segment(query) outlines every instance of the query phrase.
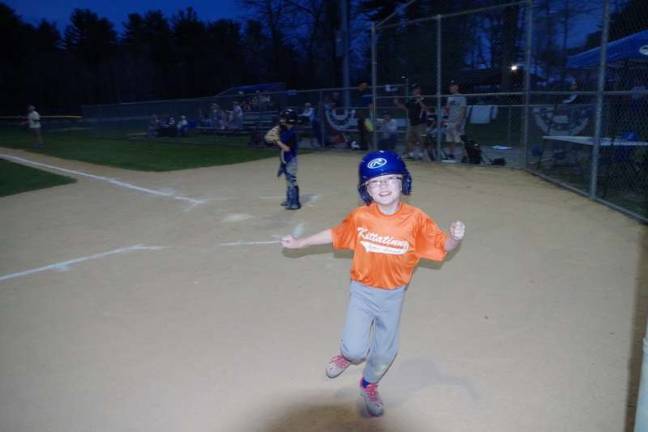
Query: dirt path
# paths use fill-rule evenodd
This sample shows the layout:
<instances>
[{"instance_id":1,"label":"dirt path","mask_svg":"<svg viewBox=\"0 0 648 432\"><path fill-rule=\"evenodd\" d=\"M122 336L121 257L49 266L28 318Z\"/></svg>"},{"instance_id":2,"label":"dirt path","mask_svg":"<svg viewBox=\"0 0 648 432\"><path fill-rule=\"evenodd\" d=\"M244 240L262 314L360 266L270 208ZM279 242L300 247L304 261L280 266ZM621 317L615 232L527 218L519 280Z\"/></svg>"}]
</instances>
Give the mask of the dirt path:
<instances>
[{"instance_id":1,"label":"dirt path","mask_svg":"<svg viewBox=\"0 0 648 432\"><path fill-rule=\"evenodd\" d=\"M361 368L353 368L333 382L322 373L327 360L336 350L344 317L350 257L323 247L297 253L284 252L275 242L282 233L311 233L335 224L358 203L355 193L357 154L312 154L301 157L299 179L305 207L290 213L279 206L285 187L275 176L276 160L168 173L132 172L4 149L0 153L95 176L72 175L80 180L74 184L0 198L0 414L0 430L13 432L218 431L566 431L624 431L630 360L636 361L637 303L648 278L647 229L620 214L516 170L410 163L414 179L413 203L428 212L444 229L457 217L465 221L469 230L462 248L441 266L425 263L417 271L406 300L399 357L381 385L387 413L383 419L365 419L357 405Z\"/></svg>"}]
</instances>

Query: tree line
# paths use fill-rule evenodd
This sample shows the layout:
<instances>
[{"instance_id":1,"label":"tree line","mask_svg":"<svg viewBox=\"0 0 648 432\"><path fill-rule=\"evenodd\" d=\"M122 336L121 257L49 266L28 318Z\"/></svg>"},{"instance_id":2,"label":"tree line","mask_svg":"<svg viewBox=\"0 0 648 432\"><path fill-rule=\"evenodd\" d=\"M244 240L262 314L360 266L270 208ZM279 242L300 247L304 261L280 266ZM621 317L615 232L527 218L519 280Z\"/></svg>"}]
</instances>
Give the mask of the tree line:
<instances>
[{"instance_id":1,"label":"tree line","mask_svg":"<svg viewBox=\"0 0 648 432\"><path fill-rule=\"evenodd\" d=\"M342 84L340 67L342 62L340 7L346 4L350 19L351 51L354 82L370 79L369 23L390 17L389 23L401 23L408 20L489 6L499 0L420 0L405 8L406 0L239 0L247 16L241 20L223 19L204 21L190 6L168 17L158 10L129 14L120 33L110 21L87 9L74 9L65 28L60 31L53 22L43 20L35 25L27 23L8 6L0 2L0 109L3 114L22 112L28 103L36 104L48 113L79 113L80 105L209 96L236 85L279 81L291 88L337 87ZM492 70L500 74L500 90L511 88L510 65L523 59L525 9L518 5L473 15L444 19L442 28L444 77L463 70ZM435 76L435 28L428 22L396 27L379 33L379 75L381 82L396 81L404 74L419 80ZM543 63L545 71L563 67L567 54L576 48L567 46L574 20L588 13L596 15L599 7L586 0L535 0L535 61ZM610 34L616 38L638 30L632 23L647 19L643 0L626 0L612 16ZM584 47L596 45L598 29L594 27Z\"/></svg>"},{"instance_id":2,"label":"tree line","mask_svg":"<svg viewBox=\"0 0 648 432\"><path fill-rule=\"evenodd\" d=\"M191 7L179 11L168 18L159 10L129 14L120 35L110 21L87 9L77 9L72 12L67 26L61 32L53 22L43 20L36 25L24 22L7 4L0 3L0 100L0 111L5 114L21 113L28 103L36 104L50 113L79 113L81 104L93 104L210 96L236 85L281 81L298 88L339 85L338 57L336 53L336 28L338 17L335 2L322 1L296 2L267 2L270 8L264 10L264 2L242 1L248 4L250 17L241 22L229 19L202 21ZM291 4L280 9L274 7L280 3Z\"/></svg>"}]
</instances>

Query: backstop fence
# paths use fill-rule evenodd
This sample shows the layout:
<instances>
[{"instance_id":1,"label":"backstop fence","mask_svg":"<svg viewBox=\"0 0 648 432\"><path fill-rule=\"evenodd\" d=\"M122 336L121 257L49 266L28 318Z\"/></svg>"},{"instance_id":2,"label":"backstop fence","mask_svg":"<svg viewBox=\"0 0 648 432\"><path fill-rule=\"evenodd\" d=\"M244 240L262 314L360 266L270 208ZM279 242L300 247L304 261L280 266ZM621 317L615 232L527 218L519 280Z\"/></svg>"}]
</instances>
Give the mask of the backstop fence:
<instances>
[{"instance_id":1,"label":"backstop fence","mask_svg":"<svg viewBox=\"0 0 648 432\"><path fill-rule=\"evenodd\" d=\"M457 113L461 110L463 139L466 153L472 141L481 145L481 149L544 178L648 222L648 29L646 25L648 3L639 1L526 0L494 4L470 10L433 14L425 2L411 2L382 21L372 23L372 82L374 90L398 81L412 92L412 82L422 88L422 101L428 113L440 127L435 130L434 151L442 157L452 152ZM391 99L374 92L375 106L372 118L379 119L381 111L394 109ZM410 114L419 112L413 107Z\"/></svg>"},{"instance_id":2,"label":"backstop fence","mask_svg":"<svg viewBox=\"0 0 648 432\"><path fill-rule=\"evenodd\" d=\"M648 3L637 0L525 0L487 5L476 9L434 13L429 1L410 2L385 19L371 24L371 79L368 86L266 92L249 90L204 98L83 106L84 123L102 135L127 134L134 137L146 135L153 115L163 124L171 117L187 116L193 131L204 133L248 133L252 144L272 125L281 109L293 108L304 117L300 131L308 137L313 148L395 148L415 158L425 156L435 160L503 164L525 170L648 223L648 31L645 20L648 15ZM408 137L414 115L419 127Z\"/></svg>"}]
</instances>

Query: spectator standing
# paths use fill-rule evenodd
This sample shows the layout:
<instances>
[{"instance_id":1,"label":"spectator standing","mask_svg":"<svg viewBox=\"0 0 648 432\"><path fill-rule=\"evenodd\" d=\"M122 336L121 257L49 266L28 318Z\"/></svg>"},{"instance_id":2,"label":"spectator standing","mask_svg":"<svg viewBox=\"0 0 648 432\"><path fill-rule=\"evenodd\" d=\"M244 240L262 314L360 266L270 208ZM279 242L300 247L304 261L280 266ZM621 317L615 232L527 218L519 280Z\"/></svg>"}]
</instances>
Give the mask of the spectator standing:
<instances>
[{"instance_id":1,"label":"spectator standing","mask_svg":"<svg viewBox=\"0 0 648 432\"><path fill-rule=\"evenodd\" d=\"M41 128L41 119L40 115L36 110L34 105L29 105L27 108L27 120L22 124L27 124L33 139L33 146L37 148L43 147L43 142Z\"/></svg>"},{"instance_id":2,"label":"spectator standing","mask_svg":"<svg viewBox=\"0 0 648 432\"><path fill-rule=\"evenodd\" d=\"M314 109L311 104L312 103L306 102L303 110L300 114L299 117L300 123L304 124L308 124L310 125L314 119L315 115Z\"/></svg>"},{"instance_id":3,"label":"spectator standing","mask_svg":"<svg viewBox=\"0 0 648 432\"><path fill-rule=\"evenodd\" d=\"M370 117L373 103L371 90L366 81L363 81L358 84L358 108L356 111L357 127L359 134L359 144L358 148L361 150L368 150L368 145L367 140L370 132L373 131L368 129L367 125L372 123L367 121Z\"/></svg>"},{"instance_id":4,"label":"spectator standing","mask_svg":"<svg viewBox=\"0 0 648 432\"><path fill-rule=\"evenodd\" d=\"M411 85L412 96L404 105L397 97L394 101L396 105L402 109L407 111L408 122L408 126L406 142L406 147L404 156L413 159L425 159L430 161L431 157L428 151L422 151L426 146L425 142L423 138L426 132L427 112L430 109L425 105L425 101L422 95L422 90L419 84L415 83Z\"/></svg>"},{"instance_id":5,"label":"spectator standing","mask_svg":"<svg viewBox=\"0 0 648 432\"><path fill-rule=\"evenodd\" d=\"M449 85L450 96L448 97L445 109L447 117L446 134L446 141L448 145L446 156L449 161L455 161L455 145L463 143L461 136L464 134L464 130L467 110L467 102L465 97L459 93L459 84L452 80Z\"/></svg>"},{"instance_id":6,"label":"spectator standing","mask_svg":"<svg viewBox=\"0 0 648 432\"><path fill-rule=\"evenodd\" d=\"M316 112L311 103L306 102L303 110L299 117L301 123L310 125L313 136L317 141L319 147L323 146L321 134L321 128L318 120L316 114Z\"/></svg>"}]
</instances>

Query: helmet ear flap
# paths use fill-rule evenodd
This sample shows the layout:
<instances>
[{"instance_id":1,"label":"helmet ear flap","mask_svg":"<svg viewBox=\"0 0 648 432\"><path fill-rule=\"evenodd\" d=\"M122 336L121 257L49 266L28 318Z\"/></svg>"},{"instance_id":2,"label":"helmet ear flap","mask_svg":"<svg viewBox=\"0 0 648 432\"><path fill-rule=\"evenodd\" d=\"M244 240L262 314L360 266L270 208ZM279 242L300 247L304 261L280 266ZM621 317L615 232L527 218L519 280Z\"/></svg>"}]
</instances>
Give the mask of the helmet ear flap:
<instances>
[{"instance_id":1,"label":"helmet ear flap","mask_svg":"<svg viewBox=\"0 0 648 432\"><path fill-rule=\"evenodd\" d=\"M373 200L367 190L366 185L362 184L358 188L359 193L361 198L367 205L371 203Z\"/></svg>"},{"instance_id":2,"label":"helmet ear flap","mask_svg":"<svg viewBox=\"0 0 648 432\"><path fill-rule=\"evenodd\" d=\"M412 188L412 178L408 171L403 175L402 186L402 193L405 195L410 195Z\"/></svg>"}]
</instances>

